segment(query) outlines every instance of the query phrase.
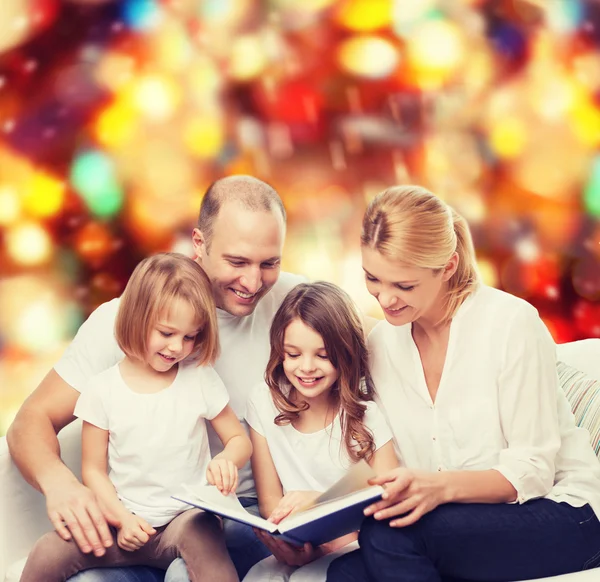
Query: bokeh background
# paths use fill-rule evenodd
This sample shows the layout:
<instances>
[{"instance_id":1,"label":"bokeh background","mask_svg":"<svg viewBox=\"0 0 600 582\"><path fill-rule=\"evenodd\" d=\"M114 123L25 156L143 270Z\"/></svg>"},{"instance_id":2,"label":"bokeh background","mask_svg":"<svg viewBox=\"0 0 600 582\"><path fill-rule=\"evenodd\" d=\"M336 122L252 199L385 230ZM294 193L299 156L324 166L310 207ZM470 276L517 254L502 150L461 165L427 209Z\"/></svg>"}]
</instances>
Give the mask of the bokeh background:
<instances>
[{"instance_id":1,"label":"bokeh background","mask_svg":"<svg viewBox=\"0 0 600 582\"><path fill-rule=\"evenodd\" d=\"M174 249L186 252L203 191L216 178L233 173L250 173L268 181L280 192L290 215L284 268L342 284L366 312L379 315L362 282L358 241L360 220L366 201L391 184L414 182L427 186L461 211L471 224L484 281L530 300L539 310L558 343L600 334L600 1L589 0L0 0L0 435L5 432L19 406L58 357L82 321L98 304L120 294L136 262L151 252Z\"/></svg>"}]
</instances>

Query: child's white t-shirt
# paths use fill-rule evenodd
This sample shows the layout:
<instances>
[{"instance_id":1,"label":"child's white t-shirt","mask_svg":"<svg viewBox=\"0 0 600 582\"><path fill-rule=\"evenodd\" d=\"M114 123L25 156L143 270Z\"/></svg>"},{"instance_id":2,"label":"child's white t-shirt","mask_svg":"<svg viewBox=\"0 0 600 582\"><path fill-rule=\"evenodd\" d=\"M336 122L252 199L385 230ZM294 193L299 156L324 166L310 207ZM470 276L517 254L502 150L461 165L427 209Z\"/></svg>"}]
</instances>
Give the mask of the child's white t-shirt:
<instances>
[{"instance_id":1,"label":"child's white t-shirt","mask_svg":"<svg viewBox=\"0 0 600 582\"><path fill-rule=\"evenodd\" d=\"M170 386L156 393L144 394L132 391L124 382L117 364L91 378L77 401L74 414L81 419L109 432L108 456L109 476L124 506L156 527L166 524L189 506L170 497L181 491L181 484L206 484L206 469L211 458L205 419L211 420L223 410L228 401L227 391L218 375L211 366L180 365L176 377Z\"/></svg>"},{"instance_id":2,"label":"child's white t-shirt","mask_svg":"<svg viewBox=\"0 0 600 582\"><path fill-rule=\"evenodd\" d=\"M299 490L325 491L344 475L353 462L347 451L342 434L339 416L326 428L314 433L302 433L289 424L281 426L276 425L274 421L279 412L274 403L267 385L263 383L253 389L247 403L246 420L253 429L267 440L270 452L284 492ZM393 438L383 416L375 402L368 402L363 422L373 435L376 450Z\"/></svg>"},{"instance_id":3,"label":"child's white t-shirt","mask_svg":"<svg viewBox=\"0 0 600 582\"><path fill-rule=\"evenodd\" d=\"M232 409L243 423L247 397L251 388L263 379L270 351L269 336L271 322L286 294L296 285L306 281L302 276L282 272L273 288L259 302L252 314L244 317L237 317L219 309L217 311L220 348L220 356L213 366L226 386ZM83 324L59 361L55 364L54 369L64 381L80 392L84 391L89 378L114 365L125 357L114 338L114 326L120 299L114 299L98 307ZM237 491L238 496L257 497L249 463L240 470L240 481ZM222 444L209 427L209 439L213 456L222 451Z\"/></svg>"}]
</instances>

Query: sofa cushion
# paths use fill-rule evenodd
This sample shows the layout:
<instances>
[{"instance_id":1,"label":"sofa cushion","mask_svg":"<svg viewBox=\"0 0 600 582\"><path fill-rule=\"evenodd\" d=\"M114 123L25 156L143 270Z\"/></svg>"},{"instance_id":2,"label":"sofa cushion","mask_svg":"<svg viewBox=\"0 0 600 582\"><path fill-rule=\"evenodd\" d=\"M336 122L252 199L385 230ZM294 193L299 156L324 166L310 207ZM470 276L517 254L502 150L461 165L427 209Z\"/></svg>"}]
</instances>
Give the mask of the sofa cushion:
<instances>
[{"instance_id":1,"label":"sofa cushion","mask_svg":"<svg viewBox=\"0 0 600 582\"><path fill-rule=\"evenodd\" d=\"M590 442L597 456L600 455L600 381L591 378L586 374L562 362L558 362L557 369L560 384L566 395L574 415L577 426L584 428L590 433Z\"/></svg>"}]
</instances>

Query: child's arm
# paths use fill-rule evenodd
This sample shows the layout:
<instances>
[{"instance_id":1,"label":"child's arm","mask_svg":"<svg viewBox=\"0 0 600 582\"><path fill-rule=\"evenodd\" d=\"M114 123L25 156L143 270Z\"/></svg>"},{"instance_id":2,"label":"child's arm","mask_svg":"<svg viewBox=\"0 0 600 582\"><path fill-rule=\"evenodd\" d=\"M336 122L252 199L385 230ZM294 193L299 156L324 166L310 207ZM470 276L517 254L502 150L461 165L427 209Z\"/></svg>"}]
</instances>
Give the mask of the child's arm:
<instances>
[{"instance_id":1,"label":"child's arm","mask_svg":"<svg viewBox=\"0 0 600 582\"><path fill-rule=\"evenodd\" d=\"M392 439L379 448L374 453L368 462L370 465L378 475L382 473L387 472L400 466L399 462L394 449Z\"/></svg>"},{"instance_id":2,"label":"child's arm","mask_svg":"<svg viewBox=\"0 0 600 582\"><path fill-rule=\"evenodd\" d=\"M216 485L221 492L225 495L235 491L238 483L238 469L244 466L252 454L252 444L243 427L230 406L226 405L218 415L209 421L223 444L225 449L212 459L207 469L207 480L212 485Z\"/></svg>"},{"instance_id":3,"label":"child's arm","mask_svg":"<svg viewBox=\"0 0 600 582\"><path fill-rule=\"evenodd\" d=\"M266 438L250 427L250 434L253 450L251 461L253 474L257 491L259 505L259 509L261 516L267 519L278 505L283 497L283 489L273 462Z\"/></svg>"},{"instance_id":4,"label":"child's arm","mask_svg":"<svg viewBox=\"0 0 600 582\"><path fill-rule=\"evenodd\" d=\"M127 510L118 497L113 485L108 476L108 470L107 455L109 432L84 421L82 429L82 482L95 493L101 507L116 518L111 522L119 529L118 545L125 550L132 551L140 547L149 540L149 536L154 534L156 530L145 521Z\"/></svg>"}]
</instances>

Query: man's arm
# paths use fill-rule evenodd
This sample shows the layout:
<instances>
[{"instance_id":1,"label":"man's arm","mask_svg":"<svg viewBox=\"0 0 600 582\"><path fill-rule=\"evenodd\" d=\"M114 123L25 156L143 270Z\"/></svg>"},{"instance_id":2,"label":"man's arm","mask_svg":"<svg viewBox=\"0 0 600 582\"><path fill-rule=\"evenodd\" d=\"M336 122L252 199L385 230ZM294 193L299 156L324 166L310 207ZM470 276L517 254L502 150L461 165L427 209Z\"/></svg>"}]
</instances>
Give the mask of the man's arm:
<instances>
[{"instance_id":1,"label":"man's arm","mask_svg":"<svg viewBox=\"0 0 600 582\"><path fill-rule=\"evenodd\" d=\"M102 513L93 493L79 482L75 476L62 462L57 434L62 428L74 420L73 412L79 393L67 383L52 369L23 404L7 433L7 440L11 456L26 480L46 496L48 516L59 535L66 540L73 537L83 552L92 550L100 556L103 551L103 545L113 542L105 520L114 521L111 517Z\"/></svg>"}]
</instances>

